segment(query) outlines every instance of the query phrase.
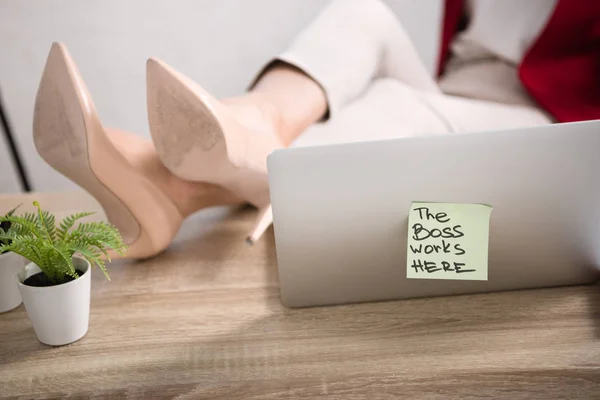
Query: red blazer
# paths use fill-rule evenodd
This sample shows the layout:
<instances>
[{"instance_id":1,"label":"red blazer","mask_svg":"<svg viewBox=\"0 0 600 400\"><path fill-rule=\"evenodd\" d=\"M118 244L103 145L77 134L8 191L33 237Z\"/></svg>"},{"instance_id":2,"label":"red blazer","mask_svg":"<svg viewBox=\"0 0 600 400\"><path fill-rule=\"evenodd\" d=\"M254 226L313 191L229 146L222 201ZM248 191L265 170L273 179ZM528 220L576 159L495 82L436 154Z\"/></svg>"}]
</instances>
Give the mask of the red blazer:
<instances>
[{"instance_id":1,"label":"red blazer","mask_svg":"<svg viewBox=\"0 0 600 400\"><path fill-rule=\"evenodd\" d=\"M537 103L560 122L569 122L600 119L600 0L559 0L545 27L529 49L518 67L519 77L524 87ZM450 43L457 32L460 19L464 9L464 0L445 0L445 10L439 70L440 75L448 58Z\"/></svg>"}]
</instances>

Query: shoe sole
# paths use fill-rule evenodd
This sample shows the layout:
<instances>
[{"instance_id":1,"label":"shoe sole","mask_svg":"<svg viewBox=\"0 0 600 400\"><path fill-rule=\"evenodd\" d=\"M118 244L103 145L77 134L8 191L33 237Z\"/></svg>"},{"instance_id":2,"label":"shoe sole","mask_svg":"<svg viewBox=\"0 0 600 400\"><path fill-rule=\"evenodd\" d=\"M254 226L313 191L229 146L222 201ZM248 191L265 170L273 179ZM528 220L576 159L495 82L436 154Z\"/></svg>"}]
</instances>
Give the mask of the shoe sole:
<instances>
[{"instance_id":1,"label":"shoe sole","mask_svg":"<svg viewBox=\"0 0 600 400\"><path fill-rule=\"evenodd\" d=\"M275 144L262 136L254 136L238 123L227 107L223 106L194 82L159 60L150 58L147 64L147 82L148 116L150 131L158 153L163 163L173 174L187 180L207 182L223 186L258 207L263 207L269 203L266 157Z\"/></svg>"},{"instance_id":2,"label":"shoe sole","mask_svg":"<svg viewBox=\"0 0 600 400\"><path fill-rule=\"evenodd\" d=\"M76 66L63 44L55 43L51 48L38 90L35 103L33 135L36 148L41 157L53 168L86 190L101 204L108 219L120 232L128 248L126 258L145 258L155 255L166 248L179 228L182 218L175 206L158 188L136 170L110 142L98 117L91 99Z\"/></svg>"}]
</instances>

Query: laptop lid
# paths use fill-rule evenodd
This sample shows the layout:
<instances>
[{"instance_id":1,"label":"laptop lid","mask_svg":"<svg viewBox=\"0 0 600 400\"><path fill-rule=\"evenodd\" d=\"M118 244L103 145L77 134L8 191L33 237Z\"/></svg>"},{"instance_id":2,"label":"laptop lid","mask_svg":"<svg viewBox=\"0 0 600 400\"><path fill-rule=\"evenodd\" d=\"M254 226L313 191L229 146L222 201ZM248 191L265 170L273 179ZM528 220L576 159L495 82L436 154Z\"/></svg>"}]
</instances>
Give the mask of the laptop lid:
<instances>
[{"instance_id":1,"label":"laptop lid","mask_svg":"<svg viewBox=\"0 0 600 400\"><path fill-rule=\"evenodd\" d=\"M413 138L278 150L268 158L268 166L281 294L283 303L290 307L297 307L456 294L586 283L595 280L600 257L600 189L598 174L600 170L600 120L497 132ZM469 203L483 203L492 205L489 236L488 281L407 279L407 252L408 214L413 201Z\"/></svg>"}]
</instances>

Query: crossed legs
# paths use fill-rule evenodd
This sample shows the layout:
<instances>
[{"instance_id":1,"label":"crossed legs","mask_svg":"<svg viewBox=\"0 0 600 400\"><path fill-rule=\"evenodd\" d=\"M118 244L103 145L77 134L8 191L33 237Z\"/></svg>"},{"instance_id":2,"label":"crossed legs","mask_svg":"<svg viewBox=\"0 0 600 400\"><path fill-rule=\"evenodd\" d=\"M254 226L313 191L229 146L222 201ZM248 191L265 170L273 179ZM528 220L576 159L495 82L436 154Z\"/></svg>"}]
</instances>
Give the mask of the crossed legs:
<instances>
[{"instance_id":1,"label":"crossed legs","mask_svg":"<svg viewBox=\"0 0 600 400\"><path fill-rule=\"evenodd\" d=\"M385 139L418 135L447 134L500 129L551 123L537 108L493 103L444 95L421 62L408 36L392 12L380 0L335 0L297 38L290 48L265 68L247 94L218 101L197 84L158 60L148 62L148 112L154 144L130 134L104 128L99 121L92 102L73 62L64 48L52 46L36 102L34 134L38 151L49 164L93 194L103 206L111 222L124 232L130 247L129 257L140 258L158 254L168 246L186 216L199 209L213 205L249 202L263 210L258 225L262 229L269 224L266 156L277 147ZM67 149L64 137L73 139Z\"/></svg>"}]
</instances>

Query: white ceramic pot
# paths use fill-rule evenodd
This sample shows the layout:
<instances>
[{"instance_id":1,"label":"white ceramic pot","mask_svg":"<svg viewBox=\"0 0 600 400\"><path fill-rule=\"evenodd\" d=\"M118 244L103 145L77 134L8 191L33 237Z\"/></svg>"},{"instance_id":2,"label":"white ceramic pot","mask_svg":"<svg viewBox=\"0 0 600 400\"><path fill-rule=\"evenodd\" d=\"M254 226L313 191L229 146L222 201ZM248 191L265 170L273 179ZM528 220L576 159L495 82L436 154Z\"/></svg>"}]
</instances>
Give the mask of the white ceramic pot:
<instances>
[{"instance_id":1,"label":"white ceramic pot","mask_svg":"<svg viewBox=\"0 0 600 400\"><path fill-rule=\"evenodd\" d=\"M21 296L15 278L16 274L22 269L25 263L24 259L18 254L11 252L0 254L0 313L3 313L12 310L21 304Z\"/></svg>"},{"instance_id":2,"label":"white ceramic pot","mask_svg":"<svg viewBox=\"0 0 600 400\"><path fill-rule=\"evenodd\" d=\"M47 345L58 346L74 342L82 338L88 331L90 305L91 267L87 260L74 256L73 261L76 268L84 272L78 279L60 285L44 287L36 287L23 284L27 278L40 272L40 268L34 263L27 264L17 275L17 284L25 307L39 341Z\"/></svg>"}]
</instances>

